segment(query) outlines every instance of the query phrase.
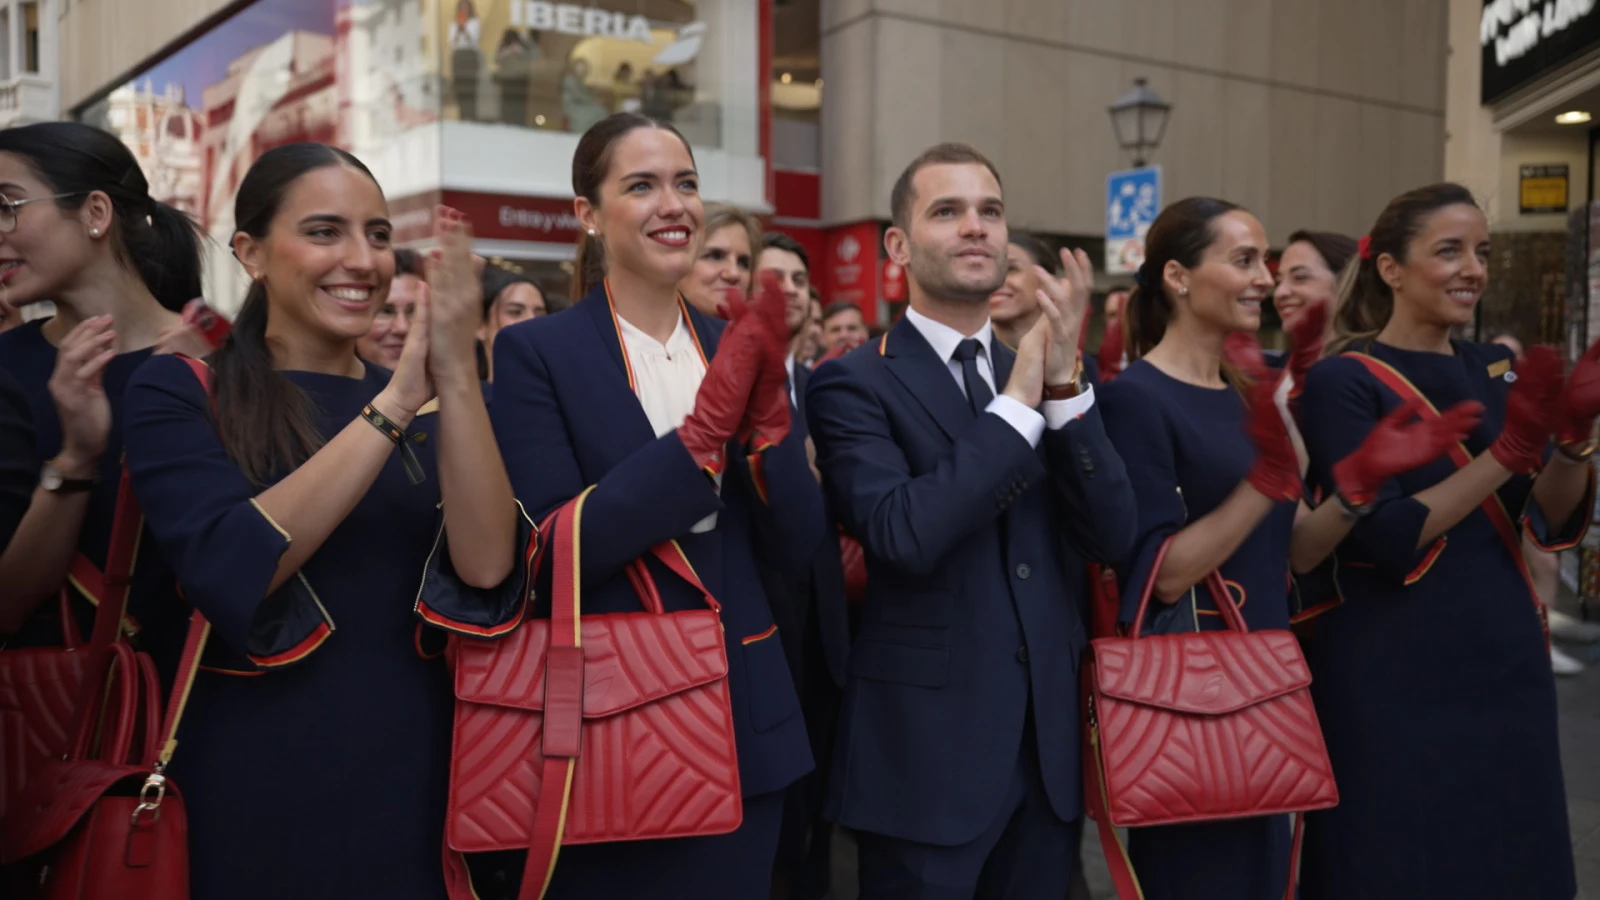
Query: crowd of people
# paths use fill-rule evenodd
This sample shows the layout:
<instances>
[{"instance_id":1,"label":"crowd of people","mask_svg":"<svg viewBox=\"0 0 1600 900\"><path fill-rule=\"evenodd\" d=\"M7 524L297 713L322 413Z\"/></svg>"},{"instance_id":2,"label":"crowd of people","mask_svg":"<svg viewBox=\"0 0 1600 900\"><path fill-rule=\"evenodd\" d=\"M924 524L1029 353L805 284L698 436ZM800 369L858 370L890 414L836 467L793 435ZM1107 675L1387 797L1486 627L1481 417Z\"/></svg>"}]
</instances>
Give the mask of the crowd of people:
<instances>
[{"instance_id":1,"label":"crowd of people","mask_svg":"<svg viewBox=\"0 0 1600 900\"><path fill-rule=\"evenodd\" d=\"M1460 340L1490 279L1488 222L1468 191L1446 183L1396 196L1363 238L1295 231L1277 264L1257 216L1221 198L1187 197L1160 212L1132 289L1107 296L1101 347L1084 347L1095 294L1091 260L1008 227L1002 173L975 148L941 143L909 162L892 189L885 252L908 273L908 307L892 326L870 330L860 307L818 297L804 246L735 208L702 201L692 148L668 123L624 111L585 131L571 162L575 212L583 228L570 299L471 254L471 222L440 207L428 252L396 248L382 186L354 155L316 143L265 151L239 184L231 249L251 284L230 329L201 320L199 235L184 215L151 197L133 155L112 137L82 124L48 123L0 131L0 305L8 314L50 300L55 313L0 332L0 658L93 631L129 483L143 518L123 630L172 690L194 611L211 626L167 774L183 789L194 898L821 898L830 895L835 828L853 836L862 898L1066 898L1081 890L1080 841L1096 783L1084 689L1093 638L1220 631L1236 609L1250 630L1297 634L1339 802L1301 815L1258 815L1129 828L1121 855L1150 900L1268 900L1406 899L1569 900L1577 893L1559 748L1540 556L1578 543L1594 508L1600 349L1567 365L1550 349ZM517 851L459 854L445 832L459 805L451 770L461 651L562 615L554 598L571 589L587 623L641 611L718 610L739 799L738 827L668 839L569 843L538 872ZM20 892L51 878L48 853L0 867L0 884ZM1293 346L1265 353L1255 337L1272 303ZM661 811L591 794L574 804L641 820ZM1238 778L1256 764L1247 745L1201 781ZM626 751L647 756L664 721L643 718ZM528 708L556 715L555 638L546 685Z\"/></svg>"}]
</instances>

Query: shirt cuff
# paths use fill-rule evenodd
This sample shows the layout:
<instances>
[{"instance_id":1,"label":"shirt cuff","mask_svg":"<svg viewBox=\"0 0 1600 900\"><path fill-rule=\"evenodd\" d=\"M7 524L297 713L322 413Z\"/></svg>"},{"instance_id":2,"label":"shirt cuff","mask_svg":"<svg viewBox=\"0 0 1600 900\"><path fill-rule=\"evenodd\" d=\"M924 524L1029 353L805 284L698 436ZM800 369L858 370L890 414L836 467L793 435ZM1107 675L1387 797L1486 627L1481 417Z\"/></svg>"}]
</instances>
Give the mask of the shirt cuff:
<instances>
[{"instance_id":1,"label":"shirt cuff","mask_svg":"<svg viewBox=\"0 0 1600 900\"><path fill-rule=\"evenodd\" d=\"M1043 405L1043 415L1049 429L1053 430L1060 429L1072 421L1086 414L1094 404L1094 388L1089 384L1082 393L1069 399L1046 401Z\"/></svg>"},{"instance_id":2,"label":"shirt cuff","mask_svg":"<svg viewBox=\"0 0 1600 900\"><path fill-rule=\"evenodd\" d=\"M986 406L986 411L996 414L1013 427L1032 446L1036 448L1042 437L1046 424L1046 418L1035 410L1029 408L1020 402L1004 394L999 394Z\"/></svg>"}]
</instances>

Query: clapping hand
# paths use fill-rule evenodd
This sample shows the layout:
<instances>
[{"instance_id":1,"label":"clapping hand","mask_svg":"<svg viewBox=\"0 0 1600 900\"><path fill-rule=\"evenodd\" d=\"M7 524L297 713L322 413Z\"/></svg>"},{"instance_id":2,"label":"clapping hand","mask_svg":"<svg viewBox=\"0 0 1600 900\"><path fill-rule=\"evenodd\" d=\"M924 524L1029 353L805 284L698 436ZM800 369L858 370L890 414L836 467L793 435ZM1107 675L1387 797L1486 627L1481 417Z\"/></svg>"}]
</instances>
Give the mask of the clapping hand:
<instances>
[{"instance_id":1,"label":"clapping hand","mask_svg":"<svg viewBox=\"0 0 1600 900\"><path fill-rule=\"evenodd\" d=\"M1423 401L1417 399L1398 407L1378 422L1357 449L1333 466L1332 473L1338 493L1349 507L1363 507L1375 501L1382 486L1391 478L1431 462L1447 452L1452 445L1463 440L1482 421L1483 405L1475 401L1462 401L1436 417L1412 422L1424 409Z\"/></svg>"},{"instance_id":2,"label":"clapping hand","mask_svg":"<svg viewBox=\"0 0 1600 900\"><path fill-rule=\"evenodd\" d=\"M1083 250L1070 251L1064 248L1060 252L1063 274L1058 278L1042 266L1034 267L1040 285L1037 296L1044 320L1050 323L1048 348L1042 383L1052 386L1062 386L1071 381L1078 365L1079 339L1085 324L1093 287L1093 268L1088 256Z\"/></svg>"},{"instance_id":3,"label":"clapping hand","mask_svg":"<svg viewBox=\"0 0 1600 900\"><path fill-rule=\"evenodd\" d=\"M1545 346L1533 346L1515 368L1516 379L1507 395L1505 418L1501 433L1488 450L1496 460L1514 473L1531 474L1540 468L1549 436L1555 432L1564 414L1570 420L1572 414L1562 410L1564 382L1561 361L1555 349Z\"/></svg>"},{"instance_id":4,"label":"clapping hand","mask_svg":"<svg viewBox=\"0 0 1600 900\"><path fill-rule=\"evenodd\" d=\"M472 235L470 224L460 212L441 205L435 212L434 234L439 247L424 261L430 322L427 361L430 376L437 385L477 386L476 339L483 320L481 262L471 251ZM413 323L412 332L419 330L422 303L418 302L419 321Z\"/></svg>"},{"instance_id":5,"label":"clapping hand","mask_svg":"<svg viewBox=\"0 0 1600 900\"><path fill-rule=\"evenodd\" d=\"M116 355L114 323L111 316L97 316L83 321L71 330L61 342L48 388L61 422L62 438L58 464L69 476L92 474L105 450L112 419L111 409L103 384L104 369Z\"/></svg>"}]
</instances>

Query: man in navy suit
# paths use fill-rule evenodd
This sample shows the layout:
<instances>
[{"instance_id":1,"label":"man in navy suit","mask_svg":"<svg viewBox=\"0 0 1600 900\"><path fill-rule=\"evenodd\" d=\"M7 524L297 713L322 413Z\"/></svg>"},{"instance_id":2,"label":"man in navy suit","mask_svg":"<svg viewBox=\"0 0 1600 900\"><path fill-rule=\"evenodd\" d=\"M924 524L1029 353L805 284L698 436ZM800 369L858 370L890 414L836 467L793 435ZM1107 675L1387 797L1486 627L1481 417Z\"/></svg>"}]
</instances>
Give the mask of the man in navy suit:
<instances>
[{"instance_id":1,"label":"man in navy suit","mask_svg":"<svg viewBox=\"0 0 1600 900\"><path fill-rule=\"evenodd\" d=\"M1108 441L1076 350L1091 285L1042 276L1044 315L1013 352L993 337L986 300L1004 279L1007 230L1000 178L992 164L969 146L940 144L913 160L894 186L886 250L908 272L909 310L886 335L813 373L805 400L827 498L834 513L865 548L868 576L864 614L851 653L826 814L858 834L863 898L1064 898L1067 894L1082 822L1078 670L1086 640L1084 559L1115 560L1130 551L1135 531L1134 496L1124 465Z\"/></svg>"},{"instance_id":2,"label":"man in navy suit","mask_svg":"<svg viewBox=\"0 0 1600 900\"><path fill-rule=\"evenodd\" d=\"M786 577L773 569L763 569L764 582L777 614L789 620L778 622L800 697L817 769L789 789L778 858L791 900L821 900L829 891L831 827L819 816L845 671L849 640L844 577L838 542L831 537L823 542L807 571L799 577ZM755 272L776 272L783 293L791 339L810 323L809 258L803 246L786 234L772 232L764 234ZM800 402L804 397L811 371L790 356L785 360L791 397L796 401L792 426L795 433L806 435L806 420Z\"/></svg>"}]
</instances>

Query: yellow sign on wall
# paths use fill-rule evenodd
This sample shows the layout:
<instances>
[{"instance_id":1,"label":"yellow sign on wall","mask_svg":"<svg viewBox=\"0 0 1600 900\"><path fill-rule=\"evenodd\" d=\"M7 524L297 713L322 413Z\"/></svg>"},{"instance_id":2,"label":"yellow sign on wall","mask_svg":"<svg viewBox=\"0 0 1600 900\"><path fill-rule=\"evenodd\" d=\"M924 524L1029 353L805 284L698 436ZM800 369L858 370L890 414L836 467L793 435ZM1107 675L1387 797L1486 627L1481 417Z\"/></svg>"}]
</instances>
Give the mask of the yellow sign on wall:
<instances>
[{"instance_id":1,"label":"yellow sign on wall","mask_svg":"<svg viewBox=\"0 0 1600 900\"><path fill-rule=\"evenodd\" d=\"M1569 183L1569 168L1567 164L1546 164L1542 165L1524 165L1519 167L1519 211L1524 214L1565 213L1568 209Z\"/></svg>"}]
</instances>

